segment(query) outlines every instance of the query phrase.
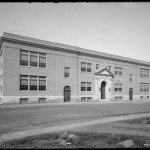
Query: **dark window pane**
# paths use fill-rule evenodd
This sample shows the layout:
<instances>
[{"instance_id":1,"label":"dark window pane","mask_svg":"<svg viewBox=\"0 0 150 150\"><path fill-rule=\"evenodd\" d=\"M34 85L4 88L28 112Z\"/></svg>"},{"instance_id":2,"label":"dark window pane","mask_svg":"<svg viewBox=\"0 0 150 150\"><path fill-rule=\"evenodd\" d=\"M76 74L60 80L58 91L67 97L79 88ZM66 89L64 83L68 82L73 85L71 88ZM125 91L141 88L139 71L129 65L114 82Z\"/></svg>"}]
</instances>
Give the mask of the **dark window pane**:
<instances>
[{"instance_id":1,"label":"dark window pane","mask_svg":"<svg viewBox=\"0 0 150 150\"><path fill-rule=\"evenodd\" d=\"M87 91L91 91L91 87L87 87Z\"/></svg>"},{"instance_id":2,"label":"dark window pane","mask_svg":"<svg viewBox=\"0 0 150 150\"><path fill-rule=\"evenodd\" d=\"M91 68L87 68L87 72L91 72Z\"/></svg>"},{"instance_id":3,"label":"dark window pane","mask_svg":"<svg viewBox=\"0 0 150 150\"><path fill-rule=\"evenodd\" d=\"M81 87L81 91L86 91L86 87Z\"/></svg>"}]
</instances>

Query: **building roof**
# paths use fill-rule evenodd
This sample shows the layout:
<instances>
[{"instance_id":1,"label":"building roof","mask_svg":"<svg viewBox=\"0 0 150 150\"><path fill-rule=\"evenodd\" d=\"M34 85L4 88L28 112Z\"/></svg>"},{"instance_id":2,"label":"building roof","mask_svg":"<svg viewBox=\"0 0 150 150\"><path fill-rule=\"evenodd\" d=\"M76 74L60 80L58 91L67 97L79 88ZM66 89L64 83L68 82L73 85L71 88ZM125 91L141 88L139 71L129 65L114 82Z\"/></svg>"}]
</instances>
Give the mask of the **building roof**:
<instances>
[{"instance_id":1,"label":"building roof","mask_svg":"<svg viewBox=\"0 0 150 150\"><path fill-rule=\"evenodd\" d=\"M3 41L4 41L16 43L20 43L28 45L36 46L48 49L61 51L65 51L70 53L74 53L79 55L83 55L93 57L105 59L110 60L117 61L125 63L130 63L132 64L145 66L150 67L150 62L139 60L131 58L119 56L102 52L100 52L92 50L81 48L74 46L52 42L38 39L33 38L19 35L3 32L3 36L2 34L0 42L0 48Z\"/></svg>"}]
</instances>

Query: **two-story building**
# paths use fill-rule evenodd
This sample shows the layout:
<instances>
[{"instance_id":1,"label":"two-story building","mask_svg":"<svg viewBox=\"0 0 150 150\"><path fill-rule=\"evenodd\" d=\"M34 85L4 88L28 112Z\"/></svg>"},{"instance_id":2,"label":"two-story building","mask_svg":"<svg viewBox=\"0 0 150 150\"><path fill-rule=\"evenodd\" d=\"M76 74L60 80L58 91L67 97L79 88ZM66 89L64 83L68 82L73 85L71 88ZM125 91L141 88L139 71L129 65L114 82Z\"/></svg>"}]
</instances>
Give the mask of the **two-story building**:
<instances>
[{"instance_id":1,"label":"two-story building","mask_svg":"<svg viewBox=\"0 0 150 150\"><path fill-rule=\"evenodd\" d=\"M149 72L150 66L150 62L143 61L99 52L68 45L51 42L17 35L4 32L0 39L0 103L30 103L53 102L71 102L94 101L114 101L118 100L122 101L133 100L150 100L150 90L149 92L150 80Z\"/></svg>"}]
</instances>

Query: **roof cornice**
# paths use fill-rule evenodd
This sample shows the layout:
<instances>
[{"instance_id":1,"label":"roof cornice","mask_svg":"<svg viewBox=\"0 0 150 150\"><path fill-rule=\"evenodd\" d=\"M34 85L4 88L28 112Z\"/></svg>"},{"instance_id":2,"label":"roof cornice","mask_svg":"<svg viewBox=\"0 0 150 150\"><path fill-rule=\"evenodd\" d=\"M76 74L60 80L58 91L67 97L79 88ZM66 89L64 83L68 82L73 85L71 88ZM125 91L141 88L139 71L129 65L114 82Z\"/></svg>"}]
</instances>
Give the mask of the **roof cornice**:
<instances>
[{"instance_id":1,"label":"roof cornice","mask_svg":"<svg viewBox=\"0 0 150 150\"><path fill-rule=\"evenodd\" d=\"M141 62L141 60L137 60L130 58L123 57L115 55L107 54L101 54L101 52L91 51L93 50L87 50L91 52L86 52L86 50L81 50L83 51L79 50L83 48L77 48L79 47L71 46L74 48L64 48L60 46L65 44L57 45L60 43L56 43L50 42L54 44L53 45L49 45L35 42L25 40L17 38L11 38L6 36L2 36L0 42L1 45L3 41L6 42L14 43L24 45L33 47L42 48L50 50L57 51L65 52L75 54L79 56L87 56L91 57L104 59L112 61L117 61L130 64L139 65L143 66L150 67L150 62ZM94 54L92 53L96 52L96 54ZM7 34L9 34L8 32ZM23 37L22 35L21 37ZM42 39L41 41L43 41ZM27 37L26 38L27 40ZM110 55L112 56L109 56ZM127 60L128 59L130 60Z\"/></svg>"}]
</instances>

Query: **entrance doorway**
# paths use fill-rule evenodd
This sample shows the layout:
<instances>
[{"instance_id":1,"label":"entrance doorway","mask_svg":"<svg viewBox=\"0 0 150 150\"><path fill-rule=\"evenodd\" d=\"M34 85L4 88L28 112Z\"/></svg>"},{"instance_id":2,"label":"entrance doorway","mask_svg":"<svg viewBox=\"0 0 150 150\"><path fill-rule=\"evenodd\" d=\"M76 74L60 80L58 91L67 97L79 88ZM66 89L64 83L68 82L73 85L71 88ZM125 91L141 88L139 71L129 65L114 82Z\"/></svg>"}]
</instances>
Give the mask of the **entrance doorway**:
<instances>
[{"instance_id":1,"label":"entrance doorway","mask_svg":"<svg viewBox=\"0 0 150 150\"><path fill-rule=\"evenodd\" d=\"M133 100L133 89L131 87L129 90L129 100Z\"/></svg>"},{"instance_id":2,"label":"entrance doorway","mask_svg":"<svg viewBox=\"0 0 150 150\"><path fill-rule=\"evenodd\" d=\"M71 98L71 90L70 86L65 86L64 89L64 102L70 102Z\"/></svg>"},{"instance_id":3,"label":"entrance doorway","mask_svg":"<svg viewBox=\"0 0 150 150\"><path fill-rule=\"evenodd\" d=\"M106 82L104 80L101 84L101 99L105 99L105 94L106 96L105 90L106 92L105 88L106 90Z\"/></svg>"}]
</instances>

